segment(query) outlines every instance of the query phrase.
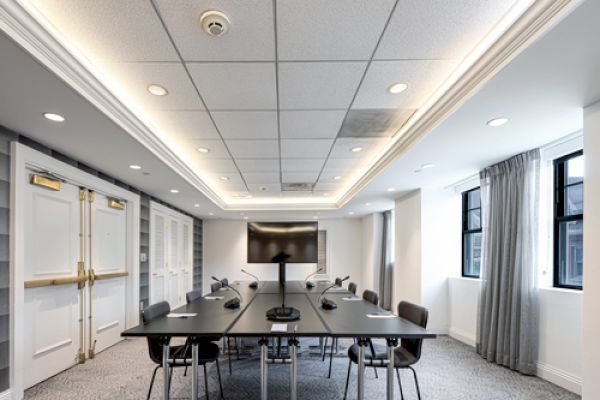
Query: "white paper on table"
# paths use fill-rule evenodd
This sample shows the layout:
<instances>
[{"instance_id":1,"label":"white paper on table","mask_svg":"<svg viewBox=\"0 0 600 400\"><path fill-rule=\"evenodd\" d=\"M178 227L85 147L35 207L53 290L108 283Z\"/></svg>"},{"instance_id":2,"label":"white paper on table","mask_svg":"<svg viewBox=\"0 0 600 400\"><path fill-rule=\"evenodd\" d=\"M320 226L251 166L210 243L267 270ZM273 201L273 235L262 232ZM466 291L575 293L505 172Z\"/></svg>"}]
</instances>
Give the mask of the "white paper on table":
<instances>
[{"instance_id":1,"label":"white paper on table","mask_svg":"<svg viewBox=\"0 0 600 400\"><path fill-rule=\"evenodd\" d=\"M342 300L349 301L360 301L363 299L360 297L343 297Z\"/></svg>"},{"instance_id":2,"label":"white paper on table","mask_svg":"<svg viewBox=\"0 0 600 400\"><path fill-rule=\"evenodd\" d=\"M209 300L221 300L225 298L222 296L205 296L204 299Z\"/></svg>"},{"instance_id":3,"label":"white paper on table","mask_svg":"<svg viewBox=\"0 0 600 400\"><path fill-rule=\"evenodd\" d=\"M372 318L392 318L396 317L394 314L381 312L379 313L371 313L367 314L367 317Z\"/></svg>"},{"instance_id":4,"label":"white paper on table","mask_svg":"<svg viewBox=\"0 0 600 400\"><path fill-rule=\"evenodd\" d=\"M287 324L272 324L271 331L272 332L287 332Z\"/></svg>"},{"instance_id":5,"label":"white paper on table","mask_svg":"<svg viewBox=\"0 0 600 400\"><path fill-rule=\"evenodd\" d=\"M197 313L171 313L167 314L167 317L172 318L182 318L193 317L197 316Z\"/></svg>"}]
</instances>

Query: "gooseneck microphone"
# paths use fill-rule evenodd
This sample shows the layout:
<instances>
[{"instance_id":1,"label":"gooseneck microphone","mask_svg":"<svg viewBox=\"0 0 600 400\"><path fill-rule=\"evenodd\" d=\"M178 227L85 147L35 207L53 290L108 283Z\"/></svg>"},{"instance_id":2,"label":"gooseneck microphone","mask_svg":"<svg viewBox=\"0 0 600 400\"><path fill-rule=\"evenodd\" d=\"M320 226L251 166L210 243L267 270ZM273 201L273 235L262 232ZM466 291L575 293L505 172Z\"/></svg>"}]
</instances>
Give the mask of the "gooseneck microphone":
<instances>
[{"instance_id":1,"label":"gooseneck microphone","mask_svg":"<svg viewBox=\"0 0 600 400\"><path fill-rule=\"evenodd\" d=\"M248 272L244 269L241 269L241 272L254 278L255 280L248 285L250 288L255 289L258 287L259 281L258 277Z\"/></svg>"},{"instance_id":2,"label":"gooseneck microphone","mask_svg":"<svg viewBox=\"0 0 600 400\"><path fill-rule=\"evenodd\" d=\"M337 304L332 300L326 298L322 298L325 293L329 290L335 287L340 286L341 286L341 283L349 279L351 277L348 275L339 282L337 282L329 286L321 292L318 299L321 303L322 308L328 310L336 309L337 308Z\"/></svg>"},{"instance_id":3,"label":"gooseneck microphone","mask_svg":"<svg viewBox=\"0 0 600 400\"><path fill-rule=\"evenodd\" d=\"M323 268L319 268L314 272L310 274L306 277L304 281L306 288L311 288L315 287L315 283L311 281L309 281L309 278L321 272L323 272Z\"/></svg>"},{"instance_id":4,"label":"gooseneck microphone","mask_svg":"<svg viewBox=\"0 0 600 400\"><path fill-rule=\"evenodd\" d=\"M221 286L227 287L231 289L239 295L239 298L235 297L225 302L224 305L225 308L234 309L239 308L242 300L242 296L240 292L228 284L228 282L224 279L220 280L214 276L210 277L215 281L219 282L223 285Z\"/></svg>"}]
</instances>

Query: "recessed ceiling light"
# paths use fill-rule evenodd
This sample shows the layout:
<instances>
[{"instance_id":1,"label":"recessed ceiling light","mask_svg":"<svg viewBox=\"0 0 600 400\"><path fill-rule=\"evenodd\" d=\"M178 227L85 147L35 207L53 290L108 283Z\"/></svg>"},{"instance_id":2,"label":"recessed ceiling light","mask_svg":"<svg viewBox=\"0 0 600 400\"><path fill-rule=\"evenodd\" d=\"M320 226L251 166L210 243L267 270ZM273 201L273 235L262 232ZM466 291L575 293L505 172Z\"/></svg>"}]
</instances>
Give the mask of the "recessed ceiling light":
<instances>
[{"instance_id":1,"label":"recessed ceiling light","mask_svg":"<svg viewBox=\"0 0 600 400\"><path fill-rule=\"evenodd\" d=\"M51 113L47 112L42 114L45 118L54 122L62 122L66 119L63 116L55 113Z\"/></svg>"},{"instance_id":2,"label":"recessed ceiling light","mask_svg":"<svg viewBox=\"0 0 600 400\"><path fill-rule=\"evenodd\" d=\"M435 167L436 166L432 163L426 163L421 165L421 169L427 169Z\"/></svg>"},{"instance_id":3,"label":"recessed ceiling light","mask_svg":"<svg viewBox=\"0 0 600 400\"><path fill-rule=\"evenodd\" d=\"M204 147L201 147L197 148L197 151L201 153L209 153L210 151L210 149Z\"/></svg>"},{"instance_id":4,"label":"recessed ceiling light","mask_svg":"<svg viewBox=\"0 0 600 400\"><path fill-rule=\"evenodd\" d=\"M332 179L336 180L340 180L341 178L341 176L334 176L334 178Z\"/></svg>"},{"instance_id":5,"label":"recessed ceiling light","mask_svg":"<svg viewBox=\"0 0 600 400\"><path fill-rule=\"evenodd\" d=\"M391 187L387 189L388 192L392 192L396 191L396 189Z\"/></svg>"},{"instance_id":6,"label":"recessed ceiling light","mask_svg":"<svg viewBox=\"0 0 600 400\"><path fill-rule=\"evenodd\" d=\"M141 166L137 165L129 165L129 168L135 170L141 170L142 168Z\"/></svg>"},{"instance_id":7,"label":"recessed ceiling light","mask_svg":"<svg viewBox=\"0 0 600 400\"><path fill-rule=\"evenodd\" d=\"M175 189L171 189L170 192L174 194L180 193L179 192L179 190Z\"/></svg>"},{"instance_id":8,"label":"recessed ceiling light","mask_svg":"<svg viewBox=\"0 0 600 400\"><path fill-rule=\"evenodd\" d=\"M505 117L500 117L491 120L487 122L487 125L491 127L497 127L501 126L505 124L509 121L509 119Z\"/></svg>"},{"instance_id":9,"label":"recessed ceiling light","mask_svg":"<svg viewBox=\"0 0 600 400\"><path fill-rule=\"evenodd\" d=\"M259 191L266 192L264 191L268 191L268 187L266 186L260 186L259 189Z\"/></svg>"},{"instance_id":10,"label":"recessed ceiling light","mask_svg":"<svg viewBox=\"0 0 600 400\"><path fill-rule=\"evenodd\" d=\"M151 84L147 86L147 88L148 92L156 96L164 96L168 94L168 90L162 86L157 84Z\"/></svg>"},{"instance_id":11,"label":"recessed ceiling light","mask_svg":"<svg viewBox=\"0 0 600 400\"><path fill-rule=\"evenodd\" d=\"M365 206L371 206L371 204L372 203L369 202L365 203Z\"/></svg>"},{"instance_id":12,"label":"recessed ceiling light","mask_svg":"<svg viewBox=\"0 0 600 400\"><path fill-rule=\"evenodd\" d=\"M350 215L354 215L354 212L353 211L349 211L348 214Z\"/></svg>"},{"instance_id":13,"label":"recessed ceiling light","mask_svg":"<svg viewBox=\"0 0 600 400\"><path fill-rule=\"evenodd\" d=\"M212 212L210 212L209 215L212 216L215 214Z\"/></svg>"},{"instance_id":14,"label":"recessed ceiling light","mask_svg":"<svg viewBox=\"0 0 600 400\"><path fill-rule=\"evenodd\" d=\"M196 208L200 207L200 204L196 203L197 204L194 204L195 209Z\"/></svg>"},{"instance_id":15,"label":"recessed ceiling light","mask_svg":"<svg viewBox=\"0 0 600 400\"><path fill-rule=\"evenodd\" d=\"M360 152L364 149L361 147L352 147L350 150L351 152L356 153Z\"/></svg>"},{"instance_id":16,"label":"recessed ceiling light","mask_svg":"<svg viewBox=\"0 0 600 400\"><path fill-rule=\"evenodd\" d=\"M408 88L408 84L406 83L395 83L388 88L388 91L392 94L398 94L404 91Z\"/></svg>"},{"instance_id":17,"label":"recessed ceiling light","mask_svg":"<svg viewBox=\"0 0 600 400\"><path fill-rule=\"evenodd\" d=\"M222 176L219 178L223 181L228 181L230 178L226 176Z\"/></svg>"}]
</instances>

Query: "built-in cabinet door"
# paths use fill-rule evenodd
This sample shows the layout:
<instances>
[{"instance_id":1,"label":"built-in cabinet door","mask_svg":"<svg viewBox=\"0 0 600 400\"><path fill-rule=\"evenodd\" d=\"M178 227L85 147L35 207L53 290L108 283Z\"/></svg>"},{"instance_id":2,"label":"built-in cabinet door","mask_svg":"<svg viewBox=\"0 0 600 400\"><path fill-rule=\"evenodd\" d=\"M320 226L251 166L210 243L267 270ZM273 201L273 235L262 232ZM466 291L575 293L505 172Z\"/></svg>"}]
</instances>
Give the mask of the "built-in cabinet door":
<instances>
[{"instance_id":1,"label":"built-in cabinet door","mask_svg":"<svg viewBox=\"0 0 600 400\"><path fill-rule=\"evenodd\" d=\"M81 334L79 321L82 302L77 281L80 252L80 191L77 186L62 183L57 191L30 184L26 184L24 206L25 211L24 242L26 249L24 253L25 268L24 273L25 286L24 297L24 354L19 356L24 356L24 387L27 388L75 364L80 347Z\"/></svg>"},{"instance_id":2,"label":"built-in cabinet door","mask_svg":"<svg viewBox=\"0 0 600 400\"><path fill-rule=\"evenodd\" d=\"M167 249L167 220L166 215L157 211L152 208L151 215L150 242L150 264L150 304L155 304L161 301L169 301L167 293L168 292Z\"/></svg>"},{"instance_id":3,"label":"built-in cabinet door","mask_svg":"<svg viewBox=\"0 0 600 400\"><path fill-rule=\"evenodd\" d=\"M90 281L89 290L91 301L88 311L88 334L87 343L90 356L116 343L121 340L120 334L125 328L127 296L127 282L129 278L126 267L127 257L127 204L101 194L96 193L92 201L89 205L91 213L88 217L88 230L91 234L89 243L91 247L88 252L91 257L88 267L93 277Z\"/></svg>"},{"instance_id":4,"label":"built-in cabinet door","mask_svg":"<svg viewBox=\"0 0 600 400\"><path fill-rule=\"evenodd\" d=\"M169 259L168 263L169 279L169 302L172 307L176 307L182 304L184 300L182 297L182 291L180 286L181 272L181 234L180 229L181 225L179 220L171 217L169 220Z\"/></svg>"},{"instance_id":5,"label":"built-in cabinet door","mask_svg":"<svg viewBox=\"0 0 600 400\"><path fill-rule=\"evenodd\" d=\"M185 294L193 289L193 274L192 251L192 227L190 222L182 222L181 227L181 244L180 287L180 291Z\"/></svg>"}]
</instances>

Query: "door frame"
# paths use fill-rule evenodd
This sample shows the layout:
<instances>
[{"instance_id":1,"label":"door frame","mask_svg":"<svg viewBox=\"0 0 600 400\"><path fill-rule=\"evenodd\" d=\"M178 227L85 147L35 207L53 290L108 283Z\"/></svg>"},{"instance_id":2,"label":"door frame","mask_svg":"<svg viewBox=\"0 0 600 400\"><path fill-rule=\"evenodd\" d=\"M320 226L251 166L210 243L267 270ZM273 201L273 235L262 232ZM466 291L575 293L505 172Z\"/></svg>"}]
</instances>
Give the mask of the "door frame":
<instances>
[{"instance_id":1,"label":"door frame","mask_svg":"<svg viewBox=\"0 0 600 400\"><path fill-rule=\"evenodd\" d=\"M24 397L23 376L24 363L22 359L24 352L24 266L25 242L24 216L26 211L23 206L27 179L27 168L31 167L54 172L74 183L79 183L89 189L111 194L127 201L127 255L126 268L129 273L127 281L126 328L136 326L139 322L139 295L140 209L140 196L17 142L11 142L10 222L10 273L11 277L10 300L10 384L13 398L19 399Z\"/></svg>"}]
</instances>

